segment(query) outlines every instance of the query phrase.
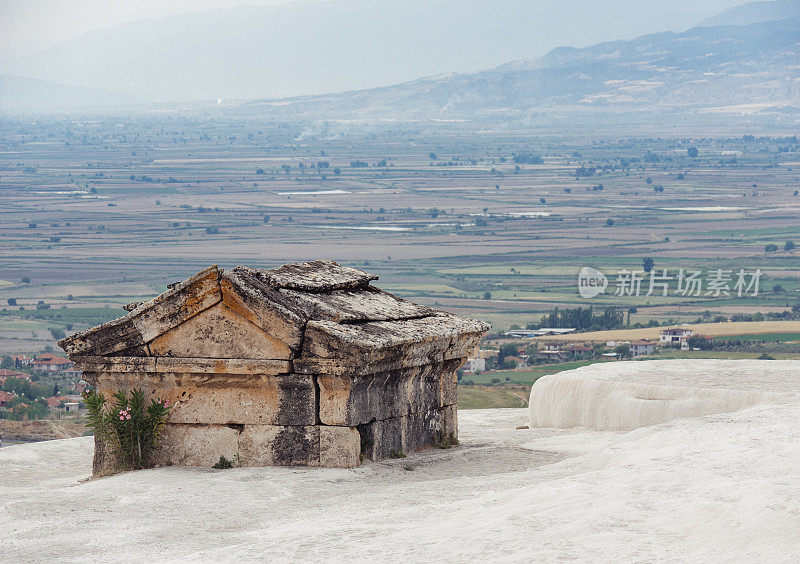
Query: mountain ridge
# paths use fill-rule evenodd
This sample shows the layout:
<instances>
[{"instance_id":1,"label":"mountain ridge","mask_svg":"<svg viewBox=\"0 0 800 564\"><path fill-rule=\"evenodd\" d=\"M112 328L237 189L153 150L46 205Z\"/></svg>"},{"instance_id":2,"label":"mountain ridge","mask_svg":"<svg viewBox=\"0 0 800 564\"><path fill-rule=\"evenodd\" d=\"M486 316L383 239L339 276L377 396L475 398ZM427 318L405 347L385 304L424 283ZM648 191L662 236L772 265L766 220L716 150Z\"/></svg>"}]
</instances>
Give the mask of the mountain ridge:
<instances>
[{"instance_id":1,"label":"mountain ridge","mask_svg":"<svg viewBox=\"0 0 800 564\"><path fill-rule=\"evenodd\" d=\"M444 72L375 88L353 89L331 94L284 97L264 97L219 103L216 99L183 107L210 107L210 102L221 112L256 112L299 120L309 116L325 119L430 119L517 118L541 111L614 112L618 111L736 113L795 112L800 105L799 47L800 17L744 25L698 26L683 32L661 31L626 40L606 41L580 48L564 46L551 49L540 57L516 59L485 70L470 73ZM138 109L147 109L148 101L121 93L15 77L0 76L0 110L62 109L84 106L106 107L124 104L137 104Z\"/></svg>"},{"instance_id":2,"label":"mountain ridge","mask_svg":"<svg viewBox=\"0 0 800 564\"><path fill-rule=\"evenodd\" d=\"M537 59L513 61L479 73L460 73L424 78L388 87L318 96L252 101L242 105L249 108L260 107L280 115L307 113L326 115L388 116L418 119L445 118L470 118L503 114L511 116L550 109L588 111L621 109L654 111L755 112L767 110L794 111L800 107L800 75L797 63L800 58L800 17L741 26L696 27L682 33L665 32L645 35L630 41L611 41L583 48L558 48Z\"/></svg>"},{"instance_id":3,"label":"mountain ridge","mask_svg":"<svg viewBox=\"0 0 800 564\"><path fill-rule=\"evenodd\" d=\"M710 0L701 6L690 0L676 0L668 5L654 0L532 0L405 0L336 0L329 2L300 1L276 6L230 8L133 22L94 31L38 54L0 61L0 74L22 76L125 93L154 102L279 97L372 88L445 72L476 72L524 56L542 54L561 44L584 46L611 39L632 37L665 29L686 29L719 8L734 6L739 0Z\"/></svg>"},{"instance_id":4,"label":"mountain ridge","mask_svg":"<svg viewBox=\"0 0 800 564\"><path fill-rule=\"evenodd\" d=\"M715 16L699 23L697 27L712 27L724 25L747 25L772 21L776 21L787 18L800 16L800 0L761 0L730 8Z\"/></svg>"}]
</instances>

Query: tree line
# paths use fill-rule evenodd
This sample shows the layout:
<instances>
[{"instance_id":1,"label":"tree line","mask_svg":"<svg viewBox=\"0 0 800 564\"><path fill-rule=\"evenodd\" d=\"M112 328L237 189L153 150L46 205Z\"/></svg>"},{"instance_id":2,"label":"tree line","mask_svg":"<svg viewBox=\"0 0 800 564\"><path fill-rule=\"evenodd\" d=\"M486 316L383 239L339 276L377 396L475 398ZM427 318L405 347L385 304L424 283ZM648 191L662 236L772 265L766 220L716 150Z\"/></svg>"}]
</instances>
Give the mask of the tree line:
<instances>
[{"instance_id":1,"label":"tree line","mask_svg":"<svg viewBox=\"0 0 800 564\"><path fill-rule=\"evenodd\" d=\"M563 309L555 308L543 316L539 324L529 324L528 329L555 328L573 328L579 331L586 330L602 330L619 329L625 327L625 312L614 307L607 307L600 311L595 310L593 305L585 308L581 307L569 309Z\"/></svg>"}]
</instances>

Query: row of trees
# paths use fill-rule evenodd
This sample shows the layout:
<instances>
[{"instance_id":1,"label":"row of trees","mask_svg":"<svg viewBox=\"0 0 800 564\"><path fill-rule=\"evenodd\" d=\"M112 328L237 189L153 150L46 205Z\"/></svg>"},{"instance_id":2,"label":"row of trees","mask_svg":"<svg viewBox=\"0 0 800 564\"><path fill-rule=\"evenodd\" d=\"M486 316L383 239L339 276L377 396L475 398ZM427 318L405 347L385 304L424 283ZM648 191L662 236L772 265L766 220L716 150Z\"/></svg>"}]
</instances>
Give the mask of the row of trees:
<instances>
[{"instance_id":1,"label":"row of trees","mask_svg":"<svg viewBox=\"0 0 800 564\"><path fill-rule=\"evenodd\" d=\"M770 320L796 320L800 319L800 304L794 304L790 310L778 312L771 312L763 313L759 312L752 314L735 314L730 317L730 321L736 322L740 322L744 321L748 322ZM722 319L727 322L727 317Z\"/></svg>"},{"instance_id":2,"label":"row of trees","mask_svg":"<svg viewBox=\"0 0 800 564\"><path fill-rule=\"evenodd\" d=\"M26 379L12 378L10 376L0 388L3 391L16 394L20 397L30 400L35 400L41 397L48 397L57 394L58 390L57 386L41 385Z\"/></svg>"},{"instance_id":3,"label":"row of trees","mask_svg":"<svg viewBox=\"0 0 800 564\"><path fill-rule=\"evenodd\" d=\"M539 324L528 324L528 329L553 328L573 328L580 331L585 330L606 330L623 328L625 324L625 315L623 311L613 307L609 307L597 312L592 305L586 308L563 309L555 308L549 313L544 315Z\"/></svg>"},{"instance_id":4,"label":"row of trees","mask_svg":"<svg viewBox=\"0 0 800 564\"><path fill-rule=\"evenodd\" d=\"M789 240L785 242L783 250L788 252L796 249L796 245L794 241ZM767 244L765 247L765 252L769 253L774 252L779 250L779 246L776 244Z\"/></svg>"},{"instance_id":5,"label":"row of trees","mask_svg":"<svg viewBox=\"0 0 800 564\"><path fill-rule=\"evenodd\" d=\"M44 419L50 413L50 409L44 398L38 398L31 401L17 396L7 404L5 411L0 411L0 419L21 420L35 420Z\"/></svg>"},{"instance_id":6,"label":"row of trees","mask_svg":"<svg viewBox=\"0 0 800 564\"><path fill-rule=\"evenodd\" d=\"M51 395L57 395L58 389L43 385L40 385L25 379L7 378L4 384L0 387L3 391L16 394L16 396L6 404L4 412L0 412L0 417L15 420L29 419L33 420L45 418L49 413L50 409L44 398Z\"/></svg>"}]
</instances>

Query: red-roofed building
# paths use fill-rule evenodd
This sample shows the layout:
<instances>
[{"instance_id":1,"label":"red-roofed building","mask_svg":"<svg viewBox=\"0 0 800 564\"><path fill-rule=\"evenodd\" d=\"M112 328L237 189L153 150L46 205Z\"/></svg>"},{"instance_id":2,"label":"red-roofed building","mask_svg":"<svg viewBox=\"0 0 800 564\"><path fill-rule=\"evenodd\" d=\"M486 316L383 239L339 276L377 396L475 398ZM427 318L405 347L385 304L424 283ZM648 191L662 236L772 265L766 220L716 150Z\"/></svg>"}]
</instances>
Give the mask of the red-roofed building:
<instances>
[{"instance_id":1,"label":"red-roofed building","mask_svg":"<svg viewBox=\"0 0 800 564\"><path fill-rule=\"evenodd\" d=\"M593 355L593 348L582 343L578 343L574 344L570 344L567 348L573 358L585 358Z\"/></svg>"},{"instance_id":2,"label":"red-roofed building","mask_svg":"<svg viewBox=\"0 0 800 564\"><path fill-rule=\"evenodd\" d=\"M15 416L19 417L21 414L21 420L26 421L28 420L28 414L24 412L31 407L28 403L20 403L9 409Z\"/></svg>"},{"instance_id":3,"label":"red-roofed building","mask_svg":"<svg viewBox=\"0 0 800 564\"><path fill-rule=\"evenodd\" d=\"M567 360L569 356L569 352L561 350L557 346L547 346L546 350L539 350L537 353L537 358L542 359L546 359L554 363L563 362Z\"/></svg>"},{"instance_id":4,"label":"red-roofed building","mask_svg":"<svg viewBox=\"0 0 800 564\"><path fill-rule=\"evenodd\" d=\"M517 368L524 367L526 364L526 360L520 357L514 356L506 356L505 359L507 361L513 362L515 367Z\"/></svg>"},{"instance_id":5,"label":"red-roofed building","mask_svg":"<svg viewBox=\"0 0 800 564\"><path fill-rule=\"evenodd\" d=\"M50 408L53 409L59 408L63 402L69 401L69 398L62 396L53 396L45 399L45 400Z\"/></svg>"},{"instance_id":6,"label":"red-roofed building","mask_svg":"<svg viewBox=\"0 0 800 564\"><path fill-rule=\"evenodd\" d=\"M8 377L9 378L24 379L28 380L31 379L29 375L25 373L11 370L4 369L0 369L0 385L4 385Z\"/></svg>"},{"instance_id":7,"label":"red-roofed building","mask_svg":"<svg viewBox=\"0 0 800 564\"><path fill-rule=\"evenodd\" d=\"M70 369L74 366L74 363L68 359L50 353L46 353L36 357L32 364L33 367L40 370L45 370L51 372L58 372Z\"/></svg>"},{"instance_id":8,"label":"red-roofed building","mask_svg":"<svg viewBox=\"0 0 800 564\"><path fill-rule=\"evenodd\" d=\"M50 409L56 409L68 412L77 411L79 406L78 398L67 396L53 396L45 399Z\"/></svg>"}]
</instances>

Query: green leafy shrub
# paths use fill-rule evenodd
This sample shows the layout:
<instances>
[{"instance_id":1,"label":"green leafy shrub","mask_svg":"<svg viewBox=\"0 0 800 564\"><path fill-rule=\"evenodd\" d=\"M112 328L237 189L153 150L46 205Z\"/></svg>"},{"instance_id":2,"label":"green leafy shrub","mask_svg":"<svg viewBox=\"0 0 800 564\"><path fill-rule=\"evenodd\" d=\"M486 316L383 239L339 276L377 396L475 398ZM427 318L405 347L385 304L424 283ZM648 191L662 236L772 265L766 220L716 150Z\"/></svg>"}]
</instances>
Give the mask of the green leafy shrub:
<instances>
[{"instance_id":1,"label":"green leafy shrub","mask_svg":"<svg viewBox=\"0 0 800 564\"><path fill-rule=\"evenodd\" d=\"M224 456L220 456L220 458L218 462L211 467L217 469L228 469L233 468L233 463Z\"/></svg>"},{"instance_id":2,"label":"green leafy shrub","mask_svg":"<svg viewBox=\"0 0 800 564\"><path fill-rule=\"evenodd\" d=\"M170 408L166 401L152 399L150 405L146 405L143 391L135 389L129 395L121 390L112 395L116 402L109 407L104 396L88 389L83 395L88 411L87 415L88 421L87 425L101 441L111 448L122 466L129 470L141 469L148 466L151 453L157 445Z\"/></svg>"}]
</instances>

